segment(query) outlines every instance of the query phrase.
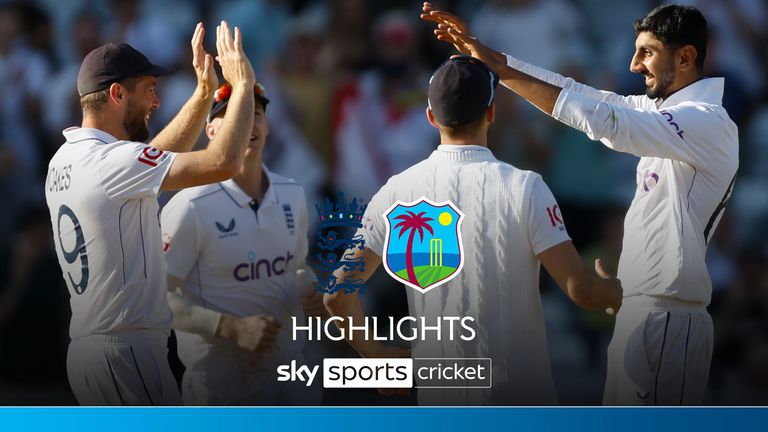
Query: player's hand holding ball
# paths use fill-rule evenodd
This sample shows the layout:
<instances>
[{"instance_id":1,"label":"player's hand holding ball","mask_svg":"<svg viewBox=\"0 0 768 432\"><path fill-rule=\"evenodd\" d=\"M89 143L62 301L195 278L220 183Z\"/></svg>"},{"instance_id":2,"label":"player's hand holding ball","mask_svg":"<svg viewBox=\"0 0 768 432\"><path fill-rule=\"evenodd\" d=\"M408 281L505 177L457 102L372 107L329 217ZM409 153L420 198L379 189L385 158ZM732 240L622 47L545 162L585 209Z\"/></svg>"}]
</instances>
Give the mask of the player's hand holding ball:
<instances>
[{"instance_id":1,"label":"player's hand holding ball","mask_svg":"<svg viewBox=\"0 0 768 432\"><path fill-rule=\"evenodd\" d=\"M239 28L235 27L233 36L228 24L225 20L217 28L217 39L216 43L218 55L216 59L220 65L224 79L234 87L244 86L250 90L256 84L255 74L252 66L243 49L242 42L242 35Z\"/></svg>"},{"instance_id":2,"label":"player's hand holding ball","mask_svg":"<svg viewBox=\"0 0 768 432\"><path fill-rule=\"evenodd\" d=\"M613 298L609 303L605 311L608 315L615 315L621 307L623 295L623 289L621 285L620 280L606 271L602 259L595 259L595 270L598 276L602 279L605 284L608 284L613 294Z\"/></svg>"}]
</instances>

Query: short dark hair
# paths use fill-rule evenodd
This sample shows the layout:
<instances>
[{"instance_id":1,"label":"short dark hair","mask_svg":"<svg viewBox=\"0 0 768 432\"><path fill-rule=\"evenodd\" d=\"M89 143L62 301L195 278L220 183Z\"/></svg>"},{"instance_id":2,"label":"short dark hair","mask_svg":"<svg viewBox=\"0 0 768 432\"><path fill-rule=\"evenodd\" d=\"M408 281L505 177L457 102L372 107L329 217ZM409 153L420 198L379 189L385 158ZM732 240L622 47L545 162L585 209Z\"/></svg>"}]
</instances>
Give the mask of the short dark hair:
<instances>
[{"instance_id":1,"label":"short dark hair","mask_svg":"<svg viewBox=\"0 0 768 432\"><path fill-rule=\"evenodd\" d=\"M445 135L450 138L468 138L475 137L484 123L485 115L482 115L478 118L468 123L452 126L445 125L438 123L438 129L442 135Z\"/></svg>"},{"instance_id":2,"label":"short dark hair","mask_svg":"<svg viewBox=\"0 0 768 432\"><path fill-rule=\"evenodd\" d=\"M636 35L642 32L650 32L665 45L675 49L687 45L691 45L696 49L697 55L695 62L698 70L702 73L706 56L708 36L707 21L698 9L692 6L674 5L663 5L654 9L643 18L634 21L634 28Z\"/></svg>"},{"instance_id":3,"label":"short dark hair","mask_svg":"<svg viewBox=\"0 0 768 432\"><path fill-rule=\"evenodd\" d=\"M90 93L80 97L80 102L83 113L92 114L100 112L105 106L107 102L109 93L109 86L108 88ZM130 77L117 82L131 92L135 89L139 77Z\"/></svg>"}]
</instances>

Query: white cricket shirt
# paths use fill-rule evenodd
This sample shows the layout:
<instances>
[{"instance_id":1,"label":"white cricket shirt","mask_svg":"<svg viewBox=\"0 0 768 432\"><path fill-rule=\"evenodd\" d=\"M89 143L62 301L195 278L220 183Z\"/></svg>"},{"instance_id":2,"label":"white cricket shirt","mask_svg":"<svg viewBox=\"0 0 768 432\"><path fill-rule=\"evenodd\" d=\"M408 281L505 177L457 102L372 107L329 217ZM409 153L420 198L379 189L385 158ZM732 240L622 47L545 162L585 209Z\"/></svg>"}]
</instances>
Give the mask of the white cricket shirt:
<instances>
[{"instance_id":1,"label":"white cricket shirt","mask_svg":"<svg viewBox=\"0 0 768 432\"><path fill-rule=\"evenodd\" d=\"M364 215L364 227L359 230L370 249L382 256L387 228L383 215L395 201L412 202L424 197L436 202L451 201L465 216L461 226L465 263L457 277L425 293L406 287L411 316L417 317L468 316L475 318L476 337L471 341L441 339L413 342L413 357L466 358L479 357L493 359L492 389L450 389L434 391L419 390L420 404L464 403L473 404L556 404L556 396L550 368L544 318L540 299L538 254L569 239L554 197L538 174L521 170L497 160L486 147L466 145L440 145L427 159L392 177L372 199ZM393 286L402 286L393 280Z\"/></svg>"},{"instance_id":2,"label":"white cricket shirt","mask_svg":"<svg viewBox=\"0 0 768 432\"><path fill-rule=\"evenodd\" d=\"M307 250L307 211L304 191L300 184L264 169L270 184L256 212L255 201L232 180L183 190L174 196L162 210L161 221L166 262L169 274L182 280L182 294L197 305L219 312L241 317L256 315L274 316L282 325L276 343L270 350L258 356L258 361L255 365L251 355L229 340L178 331L179 355L187 368L193 371L207 371L210 385L222 387L212 389L233 398L234 387L244 388L239 371L244 364L268 374L273 385L276 362L292 358L303 349L304 340L292 341L291 317L296 316L299 323L303 322L304 316L296 281L296 269L304 266ZM213 371L212 364L221 365L224 370ZM230 386L229 379L237 380Z\"/></svg>"},{"instance_id":3,"label":"white cricket shirt","mask_svg":"<svg viewBox=\"0 0 768 432\"><path fill-rule=\"evenodd\" d=\"M684 301L708 304L711 298L711 282L705 262L706 247L717 226L732 192L738 165L738 129L722 106L724 78L704 78L677 91L665 100L654 100L644 96L622 96L588 87L556 74L527 64L508 56L508 64L512 67L563 88L552 114L555 119L586 133L592 140L599 140L608 147L640 157L636 175L637 181L636 193L625 219L623 245L618 274L624 288L624 296L640 295L667 296ZM579 167L574 167L575 176Z\"/></svg>"},{"instance_id":4,"label":"white cricket shirt","mask_svg":"<svg viewBox=\"0 0 768 432\"><path fill-rule=\"evenodd\" d=\"M172 323L172 316L167 300L167 282L160 238L157 195L163 180L175 158L175 153L161 151L143 143L122 141L101 130L75 127L63 131L67 142L61 146L49 163L45 194L51 216L55 246L65 281L70 291L72 315L69 334L73 339L88 335L140 329L169 330Z\"/></svg>"}]
</instances>

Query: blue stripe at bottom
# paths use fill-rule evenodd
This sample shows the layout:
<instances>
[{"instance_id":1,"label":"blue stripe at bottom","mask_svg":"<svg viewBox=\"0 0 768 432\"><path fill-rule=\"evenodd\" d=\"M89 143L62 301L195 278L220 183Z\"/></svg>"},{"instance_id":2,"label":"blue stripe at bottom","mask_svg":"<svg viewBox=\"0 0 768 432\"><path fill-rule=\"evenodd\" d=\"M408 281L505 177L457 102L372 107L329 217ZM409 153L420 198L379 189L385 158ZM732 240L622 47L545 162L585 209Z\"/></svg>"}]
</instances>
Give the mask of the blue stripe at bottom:
<instances>
[{"instance_id":1,"label":"blue stripe at bottom","mask_svg":"<svg viewBox=\"0 0 768 432\"><path fill-rule=\"evenodd\" d=\"M237 430L284 431L288 430L317 431L355 430L360 431L444 431L449 430L478 432L486 430L561 431L581 430L614 432L619 431L719 431L737 428L763 430L768 419L768 409L764 408L482 408L253 408L84 408L0 408L0 430L7 431L65 430L110 432L127 431L222 431Z\"/></svg>"}]
</instances>

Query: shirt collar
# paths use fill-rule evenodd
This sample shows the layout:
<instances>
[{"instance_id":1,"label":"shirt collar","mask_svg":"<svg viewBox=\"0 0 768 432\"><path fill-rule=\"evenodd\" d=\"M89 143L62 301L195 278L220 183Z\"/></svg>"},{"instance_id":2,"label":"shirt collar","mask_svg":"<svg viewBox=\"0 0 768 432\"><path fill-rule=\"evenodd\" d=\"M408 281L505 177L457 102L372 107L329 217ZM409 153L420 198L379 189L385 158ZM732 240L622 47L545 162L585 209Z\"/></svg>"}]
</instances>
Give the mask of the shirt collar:
<instances>
[{"instance_id":1,"label":"shirt collar","mask_svg":"<svg viewBox=\"0 0 768 432\"><path fill-rule=\"evenodd\" d=\"M74 143L86 140L97 140L107 144L113 143L119 141L119 140L107 132L93 128L70 127L62 131L62 133L65 137L68 143Z\"/></svg>"},{"instance_id":2,"label":"shirt collar","mask_svg":"<svg viewBox=\"0 0 768 432\"><path fill-rule=\"evenodd\" d=\"M659 104L659 108L667 107L679 104L686 101L695 101L718 105L722 105L722 100L724 92L724 78L720 77L713 77L711 78L704 78L694 82L685 87L681 88Z\"/></svg>"},{"instance_id":3,"label":"shirt collar","mask_svg":"<svg viewBox=\"0 0 768 432\"><path fill-rule=\"evenodd\" d=\"M218 184L237 205L241 207L247 207L254 199L242 190L239 185L236 184L233 179L229 179ZM266 203L277 203L277 195L275 191L273 175L262 163L262 169L266 176L269 183L268 187L261 201L260 205L262 206Z\"/></svg>"},{"instance_id":4,"label":"shirt collar","mask_svg":"<svg viewBox=\"0 0 768 432\"><path fill-rule=\"evenodd\" d=\"M430 157L439 160L452 162L472 162L493 161L497 160L492 153L487 147L476 145L456 145L440 144Z\"/></svg>"}]
</instances>

